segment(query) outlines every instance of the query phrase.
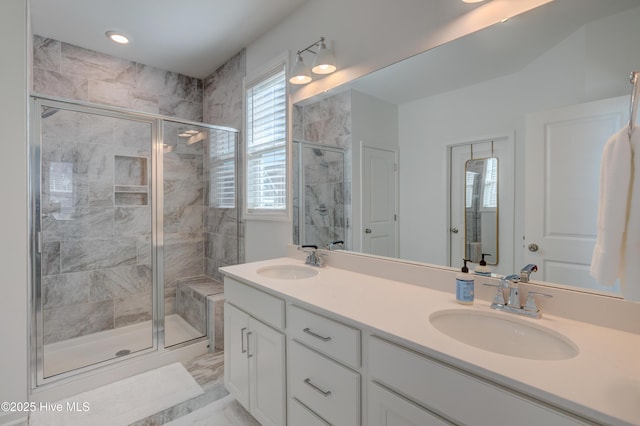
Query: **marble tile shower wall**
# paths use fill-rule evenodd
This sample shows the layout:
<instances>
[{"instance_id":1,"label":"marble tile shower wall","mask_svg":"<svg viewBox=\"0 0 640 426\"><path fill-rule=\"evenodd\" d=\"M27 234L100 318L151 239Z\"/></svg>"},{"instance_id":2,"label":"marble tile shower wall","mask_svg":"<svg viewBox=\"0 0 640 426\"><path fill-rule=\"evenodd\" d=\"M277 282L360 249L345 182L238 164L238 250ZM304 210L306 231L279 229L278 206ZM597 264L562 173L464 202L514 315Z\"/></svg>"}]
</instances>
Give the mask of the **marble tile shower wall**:
<instances>
[{"instance_id":1,"label":"marble tile shower wall","mask_svg":"<svg viewBox=\"0 0 640 426\"><path fill-rule=\"evenodd\" d=\"M176 289L177 281L184 278L202 275L205 273L204 264L205 240L204 231L204 212L207 204L208 172L206 168L205 159L208 154L208 145L203 142L188 144L186 140L178 136L180 126L176 123L164 122L164 136L165 152L163 157L164 171L164 210L163 214L165 311L165 315L176 313Z\"/></svg>"},{"instance_id":2,"label":"marble tile shower wall","mask_svg":"<svg viewBox=\"0 0 640 426\"><path fill-rule=\"evenodd\" d=\"M149 206L151 137L151 129L148 124L115 118L62 110L58 110L42 120L42 138L41 197L43 246L42 255L42 292L45 344L151 319L152 289L151 254L151 211Z\"/></svg>"},{"instance_id":3,"label":"marble tile shower wall","mask_svg":"<svg viewBox=\"0 0 640 426\"><path fill-rule=\"evenodd\" d=\"M202 123L203 117L203 85L202 80L96 52L55 40L34 35L33 40L33 89L36 93L76 100L120 107L140 111L177 117Z\"/></svg>"},{"instance_id":4,"label":"marble tile shower wall","mask_svg":"<svg viewBox=\"0 0 640 426\"><path fill-rule=\"evenodd\" d=\"M86 121L93 134L77 141L51 137L51 162L70 163L73 171L73 196L62 202L73 206L72 220L44 219L46 228L43 256L43 297L45 317L45 344L152 319L150 211L141 194L114 191L115 179L127 175L141 163L134 158L145 158L150 169L149 146L140 147L141 143L148 143L150 136L96 121L89 123L88 116L83 116L78 122ZM203 96L205 83L200 80L91 51L35 35L34 41L33 89L36 93L154 113L242 128L242 80L246 58L243 51L206 79L207 95ZM165 314L172 314L176 308L176 281L184 277L206 274L220 280L216 267L236 263L245 256L237 251L243 228L237 229L235 209L219 209L208 206L207 144L181 145L176 135L164 158L165 224ZM60 120L66 112L59 112L48 119ZM51 205L48 213L53 214L60 205ZM165 134L178 133L176 128L165 129ZM207 109L207 116L203 121L203 109ZM71 134L77 135L77 129L71 129Z\"/></svg>"},{"instance_id":5,"label":"marble tile shower wall","mask_svg":"<svg viewBox=\"0 0 640 426\"><path fill-rule=\"evenodd\" d=\"M222 282L223 276L217 271L220 267L244 262L244 224L241 220L238 210L242 211L243 190L241 185L236 181L236 194L238 208L220 208L215 206L210 202L205 214L205 270L207 275ZM243 127L243 78L246 73L246 52L243 50L237 54L204 80L204 121L238 129ZM239 150L237 165L240 169L236 174L242 177L243 157L242 144L237 144Z\"/></svg>"},{"instance_id":6,"label":"marble tile shower wall","mask_svg":"<svg viewBox=\"0 0 640 426\"><path fill-rule=\"evenodd\" d=\"M295 106L293 116L293 140L306 141L344 149L344 171L340 168L339 154L325 150L317 156L313 149L303 149L303 160L308 167L305 168L305 189L304 193L305 211L304 225L305 229L305 244L321 244L338 239L344 239L347 247L351 249L352 233L351 227L347 220L351 213L351 173L352 151L351 128L351 98L350 91L345 91L308 105ZM298 219L299 205L302 201L294 195L293 211L294 215L294 236L301 225Z\"/></svg>"}]
</instances>

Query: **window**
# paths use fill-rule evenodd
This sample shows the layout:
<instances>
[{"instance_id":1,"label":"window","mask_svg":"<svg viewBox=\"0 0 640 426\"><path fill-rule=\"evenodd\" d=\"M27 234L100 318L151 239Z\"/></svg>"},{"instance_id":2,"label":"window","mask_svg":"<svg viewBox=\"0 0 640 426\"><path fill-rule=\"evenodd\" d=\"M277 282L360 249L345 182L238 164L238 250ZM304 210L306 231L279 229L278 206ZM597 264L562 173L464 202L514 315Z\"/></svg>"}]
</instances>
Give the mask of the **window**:
<instances>
[{"instance_id":1,"label":"window","mask_svg":"<svg viewBox=\"0 0 640 426\"><path fill-rule=\"evenodd\" d=\"M276 71L248 86L246 92L246 178L247 198L246 207L248 216L281 217L288 215L287 204L287 106L285 69L282 64Z\"/></svg>"},{"instance_id":2,"label":"window","mask_svg":"<svg viewBox=\"0 0 640 426\"><path fill-rule=\"evenodd\" d=\"M235 208L235 152L236 134L228 131L218 130L210 130L210 156L211 172L210 197L213 207L222 208Z\"/></svg>"},{"instance_id":3,"label":"window","mask_svg":"<svg viewBox=\"0 0 640 426\"><path fill-rule=\"evenodd\" d=\"M483 208L497 208L498 186L497 174L498 168L498 159L494 157L486 159L485 164L483 198Z\"/></svg>"}]
</instances>

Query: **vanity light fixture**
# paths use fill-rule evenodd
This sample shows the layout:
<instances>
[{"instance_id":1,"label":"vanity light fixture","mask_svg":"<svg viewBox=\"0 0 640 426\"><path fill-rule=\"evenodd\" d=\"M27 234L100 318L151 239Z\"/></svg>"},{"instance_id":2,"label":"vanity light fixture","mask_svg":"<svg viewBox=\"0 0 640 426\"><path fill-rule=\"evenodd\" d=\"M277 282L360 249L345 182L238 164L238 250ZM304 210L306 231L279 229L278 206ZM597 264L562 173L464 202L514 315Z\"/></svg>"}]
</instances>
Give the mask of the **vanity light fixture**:
<instances>
[{"instance_id":1,"label":"vanity light fixture","mask_svg":"<svg viewBox=\"0 0 640 426\"><path fill-rule=\"evenodd\" d=\"M324 75L332 73L337 69L335 63L335 58L332 50L328 49L325 43L325 38L321 37L320 39L309 46L297 52L296 56L296 60L290 72L291 76L289 82L297 85L306 84L313 80L311 73L320 75ZM312 52L315 56L313 66L310 71L304 62L302 55L305 52ZM316 51L310 49L315 47L319 49Z\"/></svg>"},{"instance_id":2,"label":"vanity light fixture","mask_svg":"<svg viewBox=\"0 0 640 426\"><path fill-rule=\"evenodd\" d=\"M483 1L485 0L461 0L465 3L478 3Z\"/></svg>"},{"instance_id":3,"label":"vanity light fixture","mask_svg":"<svg viewBox=\"0 0 640 426\"><path fill-rule=\"evenodd\" d=\"M119 44L128 44L129 42L129 38L120 32L111 30L105 32L105 35L112 41Z\"/></svg>"}]
</instances>

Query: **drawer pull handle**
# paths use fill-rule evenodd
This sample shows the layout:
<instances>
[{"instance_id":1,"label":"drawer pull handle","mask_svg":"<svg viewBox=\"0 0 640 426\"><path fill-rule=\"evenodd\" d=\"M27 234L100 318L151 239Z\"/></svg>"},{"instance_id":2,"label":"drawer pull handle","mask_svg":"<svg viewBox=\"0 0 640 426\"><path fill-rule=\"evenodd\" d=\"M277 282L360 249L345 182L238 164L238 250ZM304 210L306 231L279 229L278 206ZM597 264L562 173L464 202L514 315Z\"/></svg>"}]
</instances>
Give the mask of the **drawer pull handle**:
<instances>
[{"instance_id":1,"label":"drawer pull handle","mask_svg":"<svg viewBox=\"0 0 640 426\"><path fill-rule=\"evenodd\" d=\"M247 329L248 328L244 327L241 330L241 353L246 353L247 351L247 349L245 347L245 343L244 334Z\"/></svg>"},{"instance_id":2,"label":"drawer pull handle","mask_svg":"<svg viewBox=\"0 0 640 426\"><path fill-rule=\"evenodd\" d=\"M306 378L303 382L310 386L314 389L320 393L325 397L329 397L332 393L331 391L326 391L311 382L310 378Z\"/></svg>"},{"instance_id":3,"label":"drawer pull handle","mask_svg":"<svg viewBox=\"0 0 640 426\"><path fill-rule=\"evenodd\" d=\"M254 356L250 353L249 347L249 343L250 341L249 336L254 333L252 332L248 332L246 333L247 341L247 358L250 358Z\"/></svg>"},{"instance_id":4,"label":"drawer pull handle","mask_svg":"<svg viewBox=\"0 0 640 426\"><path fill-rule=\"evenodd\" d=\"M302 331L312 336L325 342L327 342L331 340L331 337L328 337L322 336L310 330L310 328L306 328Z\"/></svg>"}]
</instances>

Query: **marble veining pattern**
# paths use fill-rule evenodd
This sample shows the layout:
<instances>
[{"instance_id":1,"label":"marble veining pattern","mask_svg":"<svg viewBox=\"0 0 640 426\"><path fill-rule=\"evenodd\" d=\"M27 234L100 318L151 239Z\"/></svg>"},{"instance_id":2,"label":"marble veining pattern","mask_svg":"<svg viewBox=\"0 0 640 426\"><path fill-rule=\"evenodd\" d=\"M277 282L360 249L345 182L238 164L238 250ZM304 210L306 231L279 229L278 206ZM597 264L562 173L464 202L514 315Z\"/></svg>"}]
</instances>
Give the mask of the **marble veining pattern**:
<instances>
[{"instance_id":1,"label":"marble veining pattern","mask_svg":"<svg viewBox=\"0 0 640 426\"><path fill-rule=\"evenodd\" d=\"M51 342L147 320L151 314L151 231L150 188L151 128L149 124L92 114L60 110L43 119L43 163L42 198L44 246L42 255L43 275L43 298L46 312L45 341ZM205 81L88 50L62 42L34 35L33 89L36 93L154 113L242 128L242 78L245 74L245 51L240 52ZM177 279L206 274L219 279L218 267L239 262L243 257L241 244L244 227L239 223L236 210L210 207L209 145L205 142L188 145L178 138L179 125L169 121L165 133L169 153L164 157L165 289L165 314L176 312ZM53 191L55 177L48 171L53 163L57 169L71 165L70 192ZM147 170L123 167L116 160L125 156L145 158ZM139 184L148 188L140 193L117 192L121 186Z\"/></svg>"},{"instance_id":2,"label":"marble veining pattern","mask_svg":"<svg viewBox=\"0 0 640 426\"><path fill-rule=\"evenodd\" d=\"M351 91L345 91L308 105L294 107L292 122L294 140L313 143L344 149L344 158L338 153L318 148L294 147L301 150L304 167L296 173L304 173L305 186L302 200L295 194L293 200L293 209L295 216L293 226L294 242L323 245L330 241L344 240L347 248L351 247L352 231L345 219L351 211L351 194L350 190L352 153L351 128ZM305 218L299 219L301 203L304 203ZM300 227L304 227L305 241L300 242ZM294 174L294 185L299 188L300 182Z\"/></svg>"},{"instance_id":3,"label":"marble veining pattern","mask_svg":"<svg viewBox=\"0 0 640 426\"><path fill-rule=\"evenodd\" d=\"M134 110L168 115L195 121L202 121L203 115L204 84L201 80L100 53L62 42L34 35L34 57L33 88L36 93L121 107Z\"/></svg>"}]
</instances>

